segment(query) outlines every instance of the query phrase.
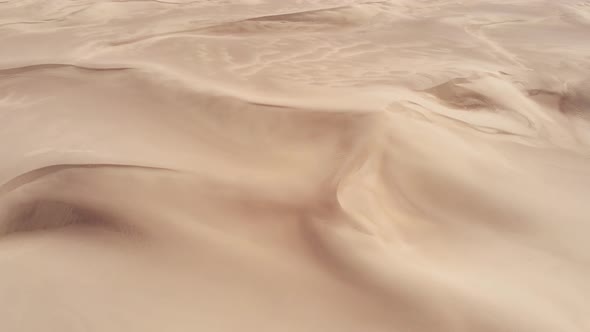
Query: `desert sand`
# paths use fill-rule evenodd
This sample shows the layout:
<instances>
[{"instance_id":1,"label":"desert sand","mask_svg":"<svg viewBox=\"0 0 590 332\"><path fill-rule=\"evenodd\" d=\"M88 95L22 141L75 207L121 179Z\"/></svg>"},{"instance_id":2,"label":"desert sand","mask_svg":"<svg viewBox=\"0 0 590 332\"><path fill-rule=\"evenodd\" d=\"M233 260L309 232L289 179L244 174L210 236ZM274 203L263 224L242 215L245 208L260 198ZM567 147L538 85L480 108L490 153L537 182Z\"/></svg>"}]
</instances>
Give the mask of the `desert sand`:
<instances>
[{"instance_id":1,"label":"desert sand","mask_svg":"<svg viewBox=\"0 0 590 332\"><path fill-rule=\"evenodd\" d=\"M0 9L0 330L8 332L272 332L590 332L590 2L578 0L401 0L371 1L341 0L3 0Z\"/></svg>"}]
</instances>

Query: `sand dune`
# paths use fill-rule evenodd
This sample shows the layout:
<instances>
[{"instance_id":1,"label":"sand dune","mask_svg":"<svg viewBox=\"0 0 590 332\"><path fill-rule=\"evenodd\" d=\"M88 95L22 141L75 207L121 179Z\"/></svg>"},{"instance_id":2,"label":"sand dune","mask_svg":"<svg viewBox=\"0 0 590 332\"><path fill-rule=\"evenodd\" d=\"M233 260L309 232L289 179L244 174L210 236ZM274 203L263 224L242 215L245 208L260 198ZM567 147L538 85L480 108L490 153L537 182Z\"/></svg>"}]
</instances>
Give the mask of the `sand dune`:
<instances>
[{"instance_id":1,"label":"sand dune","mask_svg":"<svg viewBox=\"0 0 590 332\"><path fill-rule=\"evenodd\" d=\"M399 0L377 1L339 0L226 0L204 1L0 0L0 327L2 331L113 331L221 331L582 332L590 331L590 107L590 4L586 1Z\"/></svg>"}]
</instances>

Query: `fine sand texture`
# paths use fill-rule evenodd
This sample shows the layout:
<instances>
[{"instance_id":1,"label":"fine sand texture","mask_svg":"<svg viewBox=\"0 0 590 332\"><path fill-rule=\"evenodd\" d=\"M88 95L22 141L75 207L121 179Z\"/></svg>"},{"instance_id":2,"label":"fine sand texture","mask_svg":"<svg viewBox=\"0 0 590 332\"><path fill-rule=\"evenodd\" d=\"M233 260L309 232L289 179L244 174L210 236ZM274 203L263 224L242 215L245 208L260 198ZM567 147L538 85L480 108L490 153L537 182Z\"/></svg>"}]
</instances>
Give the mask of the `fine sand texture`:
<instances>
[{"instance_id":1,"label":"fine sand texture","mask_svg":"<svg viewBox=\"0 0 590 332\"><path fill-rule=\"evenodd\" d=\"M590 1L575 0L49 0L0 0L0 332L590 332Z\"/></svg>"}]
</instances>

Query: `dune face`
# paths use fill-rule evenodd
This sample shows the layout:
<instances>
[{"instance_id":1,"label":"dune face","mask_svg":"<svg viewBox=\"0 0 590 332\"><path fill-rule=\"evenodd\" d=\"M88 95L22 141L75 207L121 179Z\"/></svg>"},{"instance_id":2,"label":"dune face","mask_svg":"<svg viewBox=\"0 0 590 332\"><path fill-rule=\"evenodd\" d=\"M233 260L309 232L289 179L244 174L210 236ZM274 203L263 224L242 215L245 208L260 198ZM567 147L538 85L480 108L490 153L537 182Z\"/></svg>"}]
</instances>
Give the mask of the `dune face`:
<instances>
[{"instance_id":1,"label":"dune face","mask_svg":"<svg viewBox=\"0 0 590 332\"><path fill-rule=\"evenodd\" d=\"M0 6L0 330L15 332L55 331L146 332L176 331L439 332L590 332L590 6L589 1L319 0L217 0L213 1L165 0L4 0Z\"/></svg>"}]
</instances>

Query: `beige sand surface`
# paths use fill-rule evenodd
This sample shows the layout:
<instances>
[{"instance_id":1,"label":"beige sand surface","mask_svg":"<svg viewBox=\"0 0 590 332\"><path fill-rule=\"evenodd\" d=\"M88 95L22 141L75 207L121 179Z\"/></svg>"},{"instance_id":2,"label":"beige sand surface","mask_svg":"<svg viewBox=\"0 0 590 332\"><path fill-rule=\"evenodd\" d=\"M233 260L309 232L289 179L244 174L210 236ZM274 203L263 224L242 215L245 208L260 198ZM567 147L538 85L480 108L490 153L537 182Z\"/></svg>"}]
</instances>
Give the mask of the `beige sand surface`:
<instances>
[{"instance_id":1,"label":"beige sand surface","mask_svg":"<svg viewBox=\"0 0 590 332\"><path fill-rule=\"evenodd\" d=\"M590 2L578 0L387 0L5 0L0 3L0 332L590 332Z\"/></svg>"}]
</instances>

